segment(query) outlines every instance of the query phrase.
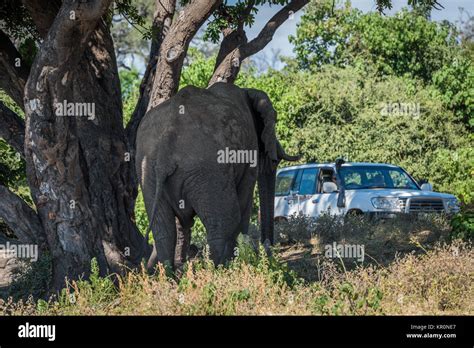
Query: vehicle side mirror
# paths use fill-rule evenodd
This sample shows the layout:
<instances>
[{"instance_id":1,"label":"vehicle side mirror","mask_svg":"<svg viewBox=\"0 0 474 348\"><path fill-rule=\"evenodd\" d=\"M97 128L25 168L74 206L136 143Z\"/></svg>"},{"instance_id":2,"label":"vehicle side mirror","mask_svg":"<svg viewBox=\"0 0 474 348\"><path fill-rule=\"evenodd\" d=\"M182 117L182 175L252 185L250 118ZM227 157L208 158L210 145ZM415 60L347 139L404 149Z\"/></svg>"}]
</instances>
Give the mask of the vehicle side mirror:
<instances>
[{"instance_id":1,"label":"vehicle side mirror","mask_svg":"<svg viewBox=\"0 0 474 348\"><path fill-rule=\"evenodd\" d=\"M337 190L337 185L333 182L324 182L323 185L323 193L329 193L336 192Z\"/></svg>"},{"instance_id":2,"label":"vehicle side mirror","mask_svg":"<svg viewBox=\"0 0 474 348\"><path fill-rule=\"evenodd\" d=\"M421 190L424 191L433 191L432 184L428 183L423 183L421 186Z\"/></svg>"}]
</instances>

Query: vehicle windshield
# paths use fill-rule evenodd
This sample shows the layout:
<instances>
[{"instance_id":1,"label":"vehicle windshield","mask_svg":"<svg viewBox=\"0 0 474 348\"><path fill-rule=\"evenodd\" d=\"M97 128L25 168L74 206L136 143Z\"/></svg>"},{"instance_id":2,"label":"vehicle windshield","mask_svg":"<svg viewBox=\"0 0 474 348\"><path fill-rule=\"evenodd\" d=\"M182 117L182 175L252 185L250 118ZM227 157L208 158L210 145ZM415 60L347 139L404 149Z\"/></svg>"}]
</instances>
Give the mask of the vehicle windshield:
<instances>
[{"instance_id":1,"label":"vehicle windshield","mask_svg":"<svg viewBox=\"0 0 474 348\"><path fill-rule=\"evenodd\" d=\"M408 189L419 190L418 186L410 176L404 172L401 168L384 166L349 166L340 168L339 172L342 183L345 189L353 190L358 189Z\"/></svg>"}]
</instances>

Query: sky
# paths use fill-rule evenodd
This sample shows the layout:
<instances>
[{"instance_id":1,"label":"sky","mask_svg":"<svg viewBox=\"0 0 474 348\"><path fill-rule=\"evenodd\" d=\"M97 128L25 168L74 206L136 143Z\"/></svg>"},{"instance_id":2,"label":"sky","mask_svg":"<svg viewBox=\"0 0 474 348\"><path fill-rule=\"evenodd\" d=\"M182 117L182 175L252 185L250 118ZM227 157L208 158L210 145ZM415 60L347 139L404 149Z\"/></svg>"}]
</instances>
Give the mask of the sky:
<instances>
[{"instance_id":1,"label":"sky","mask_svg":"<svg viewBox=\"0 0 474 348\"><path fill-rule=\"evenodd\" d=\"M273 39L258 55L260 59L268 59L272 57L275 51L279 51L282 56L293 56L292 47L288 40L288 36L296 34L296 27L304 10L304 8L295 14L292 20L288 19L285 23L280 26L275 34ZM436 21L447 20L451 22L457 22L460 18L460 12L459 8L463 8L472 15L474 15L474 0L437 0L445 8L440 10L433 10L431 18ZM254 25L246 30L249 40L255 37L265 24L282 6L266 6L260 8L256 17ZM359 9L364 12L375 11L375 0L352 0L352 6ZM392 10L384 12L388 15L394 14L402 8L407 6L407 0L392 0L393 7ZM280 67L278 63L276 67Z\"/></svg>"}]
</instances>

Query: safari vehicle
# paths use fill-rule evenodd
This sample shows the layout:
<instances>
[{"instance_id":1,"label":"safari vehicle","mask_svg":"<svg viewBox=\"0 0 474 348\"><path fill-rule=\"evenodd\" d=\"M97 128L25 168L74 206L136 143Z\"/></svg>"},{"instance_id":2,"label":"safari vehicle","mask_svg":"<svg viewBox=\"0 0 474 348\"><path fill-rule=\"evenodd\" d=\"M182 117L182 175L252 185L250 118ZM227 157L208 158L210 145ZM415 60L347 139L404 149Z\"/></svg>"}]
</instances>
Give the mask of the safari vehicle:
<instances>
[{"instance_id":1,"label":"safari vehicle","mask_svg":"<svg viewBox=\"0 0 474 348\"><path fill-rule=\"evenodd\" d=\"M443 193L433 192L431 184L425 183L420 185L402 168L394 165L379 163L346 163L342 160L338 160L334 163L319 163L293 166L280 169L277 173L275 196L275 222L287 219L294 214L301 214L316 218L324 213L333 215L362 214L384 218L389 218L401 213L439 213L452 214L459 211L459 204L454 195Z\"/></svg>"}]
</instances>

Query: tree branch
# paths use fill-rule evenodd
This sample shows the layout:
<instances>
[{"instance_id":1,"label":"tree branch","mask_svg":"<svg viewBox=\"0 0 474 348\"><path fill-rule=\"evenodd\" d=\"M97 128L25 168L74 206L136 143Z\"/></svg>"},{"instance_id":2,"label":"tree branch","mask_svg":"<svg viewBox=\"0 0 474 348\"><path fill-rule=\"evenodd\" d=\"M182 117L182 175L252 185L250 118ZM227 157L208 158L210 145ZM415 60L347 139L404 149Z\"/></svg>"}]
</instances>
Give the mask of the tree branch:
<instances>
[{"instance_id":1,"label":"tree branch","mask_svg":"<svg viewBox=\"0 0 474 348\"><path fill-rule=\"evenodd\" d=\"M220 4L223 0L194 0L189 3L180 13L178 17L173 23L160 48L160 52L156 69L157 73L154 80L150 102L147 109L155 107L175 94L178 88L181 70L187 51L190 42L204 22L208 19L210 15Z\"/></svg>"},{"instance_id":2,"label":"tree branch","mask_svg":"<svg viewBox=\"0 0 474 348\"><path fill-rule=\"evenodd\" d=\"M22 0L23 4L32 18L40 37L45 38L50 28L53 23L58 12L61 6L61 0Z\"/></svg>"},{"instance_id":3,"label":"tree branch","mask_svg":"<svg viewBox=\"0 0 474 348\"><path fill-rule=\"evenodd\" d=\"M261 50L271 41L276 30L293 14L299 10L309 2L309 0L293 0L274 15L266 24L257 37L249 42L242 42L226 55L216 66L212 77L209 82L209 86L216 82L221 81L230 83L234 82L240 70L241 62L245 59Z\"/></svg>"},{"instance_id":4,"label":"tree branch","mask_svg":"<svg viewBox=\"0 0 474 348\"><path fill-rule=\"evenodd\" d=\"M23 103L24 89L29 74L30 68L28 64L24 62L20 54L8 36L4 32L0 30L0 76L2 77L0 80L0 88L4 90L23 110L24 106Z\"/></svg>"},{"instance_id":5,"label":"tree branch","mask_svg":"<svg viewBox=\"0 0 474 348\"><path fill-rule=\"evenodd\" d=\"M86 2L78 2L74 0L65 0L58 13L43 43L40 51L37 56L25 90L25 96L28 101L34 100L38 92L43 92L48 82L52 82L57 85L52 89L58 92L65 91L72 80L69 74L78 64L88 44L90 35L97 27L100 20L106 9L110 6L111 0L93 0Z\"/></svg>"},{"instance_id":6,"label":"tree branch","mask_svg":"<svg viewBox=\"0 0 474 348\"><path fill-rule=\"evenodd\" d=\"M7 107L4 103L0 101L0 136L16 150L22 156L24 156L24 140L25 126L24 122L17 114Z\"/></svg>"},{"instance_id":7,"label":"tree branch","mask_svg":"<svg viewBox=\"0 0 474 348\"><path fill-rule=\"evenodd\" d=\"M256 53L264 48L272 39L274 34L279 27L288 19L291 14L293 14L299 10L309 2L309 0L293 0L287 5L273 16L266 24L255 39L252 40L242 48L242 55L244 59Z\"/></svg>"},{"instance_id":8,"label":"tree branch","mask_svg":"<svg viewBox=\"0 0 474 348\"><path fill-rule=\"evenodd\" d=\"M140 87L140 91L139 98L131 118L126 128L127 137L133 152L135 145L136 132L140 122L147 110L156 70L159 50L162 43L171 26L174 13L175 14L176 0L156 0L156 6L153 19L152 31L155 35L152 39L148 63Z\"/></svg>"},{"instance_id":9,"label":"tree branch","mask_svg":"<svg viewBox=\"0 0 474 348\"><path fill-rule=\"evenodd\" d=\"M255 4L255 0L249 0L245 8L238 21L236 29L227 28L222 31L223 36L223 40L220 46L215 65L214 70L216 70L229 53L239 46L244 44L248 42L246 34L244 30L244 24L245 20L250 14Z\"/></svg>"},{"instance_id":10,"label":"tree branch","mask_svg":"<svg viewBox=\"0 0 474 348\"><path fill-rule=\"evenodd\" d=\"M21 242L35 244L43 244L45 240L44 232L39 218L35 211L26 204L26 202L3 185L0 185L0 216L15 234Z\"/></svg>"}]
</instances>

